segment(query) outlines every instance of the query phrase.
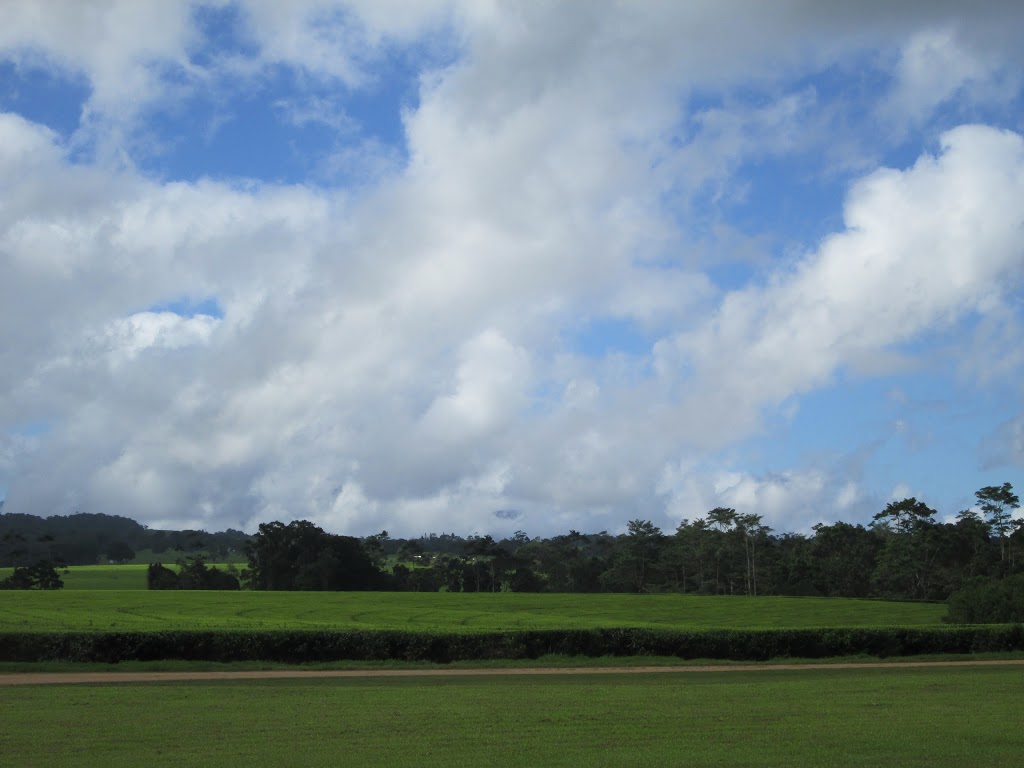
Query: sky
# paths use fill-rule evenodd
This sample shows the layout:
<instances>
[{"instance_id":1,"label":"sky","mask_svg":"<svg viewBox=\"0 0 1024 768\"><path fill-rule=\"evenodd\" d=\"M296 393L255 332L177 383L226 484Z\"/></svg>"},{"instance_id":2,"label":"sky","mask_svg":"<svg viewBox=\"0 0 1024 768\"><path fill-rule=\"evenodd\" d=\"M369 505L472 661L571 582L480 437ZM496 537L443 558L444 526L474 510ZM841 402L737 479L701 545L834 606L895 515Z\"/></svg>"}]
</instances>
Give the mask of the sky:
<instances>
[{"instance_id":1,"label":"sky","mask_svg":"<svg viewBox=\"0 0 1024 768\"><path fill-rule=\"evenodd\" d=\"M412 0L177 2L170 0L0 0L0 492L4 511L48 516L79 511L129 516L153 528L255 529L261 521L307 519L337 533L555 535L573 530L622 532L628 519L647 519L668 532L720 505L759 515L776 531L807 532L818 522L866 523L890 501L914 495L951 520L982 486L1024 482L1024 3L1014 2L763 2Z\"/></svg>"}]
</instances>

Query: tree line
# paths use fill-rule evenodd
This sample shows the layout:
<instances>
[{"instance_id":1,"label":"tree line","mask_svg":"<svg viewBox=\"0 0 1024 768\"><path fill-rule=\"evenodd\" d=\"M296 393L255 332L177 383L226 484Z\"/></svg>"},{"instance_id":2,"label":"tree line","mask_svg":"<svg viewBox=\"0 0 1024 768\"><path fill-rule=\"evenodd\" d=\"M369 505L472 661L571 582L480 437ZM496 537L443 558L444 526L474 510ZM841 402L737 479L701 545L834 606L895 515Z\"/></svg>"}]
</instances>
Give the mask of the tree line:
<instances>
[{"instance_id":1,"label":"tree line","mask_svg":"<svg viewBox=\"0 0 1024 768\"><path fill-rule=\"evenodd\" d=\"M342 590L574 592L673 592L725 595L802 595L929 600L946 600L972 578L1000 578L1023 572L1024 521L1012 519L1020 501L1009 483L977 490L977 509L963 510L952 523L940 522L935 510L913 497L890 503L865 526L840 522L816 525L810 534L774 533L758 515L720 506L693 520L683 520L673 533L665 533L649 520L631 520L622 535L570 533L549 538L531 538L521 531L501 541L488 536L425 535L416 539L391 539L386 531L360 539L328 533L307 521L264 523L245 546L249 566L241 572L242 585L255 590Z\"/></svg>"},{"instance_id":2,"label":"tree line","mask_svg":"<svg viewBox=\"0 0 1024 768\"><path fill-rule=\"evenodd\" d=\"M361 538L329 533L308 521L262 523L252 537L236 531L226 532L243 549L248 564L238 573L219 572L205 564L217 551L196 552L176 547L179 569L150 570L152 588L244 588L262 590L358 590L515 592L673 592L721 595L799 595L926 600L945 600L974 578L1000 579L1024 572L1024 521L1013 519L1020 502L1010 483L978 489L976 507L960 512L953 522L939 522L936 511L914 497L891 502L866 525L841 522L816 525L809 534L777 533L764 523L763 516L720 506L695 519L684 519L673 532L665 532L648 520L631 520L622 534L576 532L544 538L518 532L507 538L429 534L413 539L392 538L385 532ZM164 531L163 538L187 542L216 541L221 534ZM123 529L126 518L114 519Z\"/></svg>"}]
</instances>

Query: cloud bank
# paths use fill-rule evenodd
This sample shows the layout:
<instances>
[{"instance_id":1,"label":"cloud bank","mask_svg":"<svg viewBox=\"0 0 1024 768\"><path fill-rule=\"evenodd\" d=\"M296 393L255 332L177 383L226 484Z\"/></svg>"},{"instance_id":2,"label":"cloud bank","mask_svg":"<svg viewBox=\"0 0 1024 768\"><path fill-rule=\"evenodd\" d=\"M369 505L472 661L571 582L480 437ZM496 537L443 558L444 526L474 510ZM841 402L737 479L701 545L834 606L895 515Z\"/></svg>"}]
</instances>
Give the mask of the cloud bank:
<instances>
[{"instance_id":1,"label":"cloud bank","mask_svg":"<svg viewBox=\"0 0 1024 768\"><path fill-rule=\"evenodd\" d=\"M975 419L942 439L964 494L1021 469L1019 359L999 352L1018 338L1024 268L1024 129L1021 106L1021 10L991 2L961 17L954 3L826 9L817 4L405 3L132 3L12 5L0 41L15 84L30 71L87 85L74 126L48 125L12 97L0 113L0 478L8 510L50 514L77 510L130 515L152 526L253 527L261 520L304 517L343 532L620 530L634 516L668 527L721 504L759 513L776 529L804 529L823 519L864 519L898 482L949 506L961 499L944 487L919 489L917 478L934 456L903 455L899 476L855 456L892 438L843 426L844 408L887 417L855 382L943 381ZM315 148L305 133L254 142L251 161L297 153L300 178L214 173L176 158L174 146L200 146L243 110L241 98L286 106L283 125L327 125L328 139ZM803 428L829 435L829 460L804 453L780 463L750 458L753 440L800 444L801 405L815 395L835 396L829 417ZM363 99L386 93L401 61L401 96L384 102L400 135L392 147ZM950 363L993 345L968 371ZM1016 405L986 411L985 401L1017 396ZM347 169L344 183L325 181L339 164Z\"/></svg>"}]
</instances>

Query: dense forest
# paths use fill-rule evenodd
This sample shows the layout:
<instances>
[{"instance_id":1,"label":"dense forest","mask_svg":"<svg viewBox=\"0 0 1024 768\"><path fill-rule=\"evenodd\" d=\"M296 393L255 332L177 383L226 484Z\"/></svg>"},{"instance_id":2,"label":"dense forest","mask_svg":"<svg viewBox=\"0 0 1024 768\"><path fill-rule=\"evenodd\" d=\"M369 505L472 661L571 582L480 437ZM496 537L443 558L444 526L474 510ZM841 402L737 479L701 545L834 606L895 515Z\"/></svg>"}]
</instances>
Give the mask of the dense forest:
<instances>
[{"instance_id":1,"label":"dense forest","mask_svg":"<svg viewBox=\"0 0 1024 768\"><path fill-rule=\"evenodd\" d=\"M176 582L166 568L150 581L155 588L231 588L231 584L204 563L243 553L247 563L238 574L243 588L273 590L539 591L564 592L674 592L745 595L802 595L944 600L976 577L1001 578L1024 572L1024 521L1012 518L1020 503L1009 482L976 491L977 507L962 511L953 522L936 521L936 511L913 497L890 503L866 526L839 522L816 525L809 534L777 533L764 524L762 516L720 507L692 520L684 520L669 534L645 519L630 521L624 534L571 532L545 539L518 532L506 539L433 533L412 539L390 538L386 531L364 539L328 533L308 521L263 523L252 537L239 531L153 531L127 518L84 514L48 518L0 514L0 565L26 566L41 560L62 564L130 561L137 550L147 550L184 567L185 580Z\"/></svg>"}]
</instances>

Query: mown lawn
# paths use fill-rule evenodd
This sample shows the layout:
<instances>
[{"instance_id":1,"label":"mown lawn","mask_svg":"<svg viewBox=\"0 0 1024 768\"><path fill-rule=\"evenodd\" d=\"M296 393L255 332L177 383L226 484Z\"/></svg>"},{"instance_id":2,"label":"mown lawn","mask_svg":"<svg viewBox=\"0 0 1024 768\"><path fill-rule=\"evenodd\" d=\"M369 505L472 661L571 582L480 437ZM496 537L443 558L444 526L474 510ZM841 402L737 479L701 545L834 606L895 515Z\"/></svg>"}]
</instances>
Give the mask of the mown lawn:
<instances>
[{"instance_id":1,"label":"mown lawn","mask_svg":"<svg viewBox=\"0 0 1024 768\"><path fill-rule=\"evenodd\" d=\"M202 592L126 590L65 590L52 592L30 591L4 593L0 606L0 630L123 629L145 630L178 629L342 628L483 631L487 630L631 627L638 628L786 628L889 626L916 626L940 623L946 607L942 604L908 603L845 599L762 597L755 598L676 595L556 594L229 592Z\"/></svg>"},{"instance_id":2,"label":"mown lawn","mask_svg":"<svg viewBox=\"0 0 1024 768\"><path fill-rule=\"evenodd\" d=\"M530 677L419 678L82 685L7 688L0 699L0 762L20 767L137 766L141 760L150 768L193 765L250 768L265 766L415 766L419 768L473 766L806 766L1018 766L1024 750L1020 695L1024 687L1024 670L1018 667L889 669L590 675Z\"/></svg>"}]
</instances>

